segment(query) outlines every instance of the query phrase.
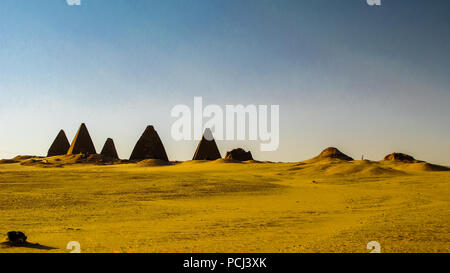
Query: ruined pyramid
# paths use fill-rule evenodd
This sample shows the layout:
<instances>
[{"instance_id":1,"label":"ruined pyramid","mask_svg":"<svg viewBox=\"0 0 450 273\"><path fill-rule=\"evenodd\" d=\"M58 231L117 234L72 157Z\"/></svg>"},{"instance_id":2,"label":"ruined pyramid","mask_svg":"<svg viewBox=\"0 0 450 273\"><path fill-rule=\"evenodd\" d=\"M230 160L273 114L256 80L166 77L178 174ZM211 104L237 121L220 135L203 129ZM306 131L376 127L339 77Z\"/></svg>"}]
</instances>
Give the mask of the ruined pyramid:
<instances>
[{"instance_id":1,"label":"ruined pyramid","mask_svg":"<svg viewBox=\"0 0 450 273\"><path fill-rule=\"evenodd\" d=\"M96 154L96 151L93 143L86 126L83 122L74 138L70 147L67 153L68 155L75 154Z\"/></svg>"},{"instance_id":2,"label":"ruined pyramid","mask_svg":"<svg viewBox=\"0 0 450 273\"><path fill-rule=\"evenodd\" d=\"M194 155L193 160L214 160L222 158L211 131L209 128L207 128L198 146Z\"/></svg>"},{"instance_id":3,"label":"ruined pyramid","mask_svg":"<svg viewBox=\"0 0 450 273\"><path fill-rule=\"evenodd\" d=\"M61 155L65 155L67 152L70 146L70 144L68 140L64 131L62 130L61 129L54 141L50 147L48 151L47 157L49 157Z\"/></svg>"},{"instance_id":4,"label":"ruined pyramid","mask_svg":"<svg viewBox=\"0 0 450 273\"><path fill-rule=\"evenodd\" d=\"M236 149L233 149L233 150L226 153L225 159L235 160L240 161L245 161L254 160L250 151L246 152L244 149L240 148Z\"/></svg>"},{"instance_id":5,"label":"ruined pyramid","mask_svg":"<svg viewBox=\"0 0 450 273\"><path fill-rule=\"evenodd\" d=\"M113 139L109 138L108 138L105 143L101 152L101 155L108 158L113 159L119 159L115 146Z\"/></svg>"},{"instance_id":6,"label":"ruined pyramid","mask_svg":"<svg viewBox=\"0 0 450 273\"><path fill-rule=\"evenodd\" d=\"M384 157L384 160L387 161L396 161L408 163L413 163L418 162L420 161L415 160L415 158L409 155L401 153L393 153Z\"/></svg>"},{"instance_id":7,"label":"ruined pyramid","mask_svg":"<svg viewBox=\"0 0 450 273\"><path fill-rule=\"evenodd\" d=\"M329 147L322 151L321 154L314 158L315 159L328 159L326 158L338 159L347 161L351 161L354 159L350 157L343 153L339 150L338 149L333 147Z\"/></svg>"},{"instance_id":8,"label":"ruined pyramid","mask_svg":"<svg viewBox=\"0 0 450 273\"><path fill-rule=\"evenodd\" d=\"M130 160L158 159L168 161L168 158L163 144L158 134L153 126L148 126L136 144L130 157Z\"/></svg>"}]
</instances>

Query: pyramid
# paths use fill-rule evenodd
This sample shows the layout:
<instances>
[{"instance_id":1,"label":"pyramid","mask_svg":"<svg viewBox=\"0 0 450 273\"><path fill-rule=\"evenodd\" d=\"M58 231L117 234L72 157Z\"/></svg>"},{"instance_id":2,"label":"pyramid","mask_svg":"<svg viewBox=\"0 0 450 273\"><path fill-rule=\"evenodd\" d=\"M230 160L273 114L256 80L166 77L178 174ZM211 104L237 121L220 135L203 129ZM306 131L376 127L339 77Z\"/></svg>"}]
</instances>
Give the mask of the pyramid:
<instances>
[{"instance_id":1,"label":"pyramid","mask_svg":"<svg viewBox=\"0 0 450 273\"><path fill-rule=\"evenodd\" d=\"M65 155L67 152L70 146L70 144L68 140L64 131L62 130L61 129L51 146L48 151L47 157L49 157L61 155Z\"/></svg>"},{"instance_id":2,"label":"pyramid","mask_svg":"<svg viewBox=\"0 0 450 273\"><path fill-rule=\"evenodd\" d=\"M222 158L215 141L212 134L210 128L206 129L201 141L200 142L196 150L193 160L214 160Z\"/></svg>"},{"instance_id":3,"label":"pyramid","mask_svg":"<svg viewBox=\"0 0 450 273\"><path fill-rule=\"evenodd\" d=\"M325 149L320 155L316 157L316 159L320 159L331 158L339 159L348 161L352 161L354 159L346 155L340 151L336 148L332 147L328 147L330 148Z\"/></svg>"},{"instance_id":4,"label":"pyramid","mask_svg":"<svg viewBox=\"0 0 450 273\"><path fill-rule=\"evenodd\" d=\"M235 160L240 161L245 161L254 160L250 151L247 152L241 148L237 148L239 149L233 149L232 151L228 152L227 153L225 159Z\"/></svg>"},{"instance_id":5,"label":"pyramid","mask_svg":"<svg viewBox=\"0 0 450 273\"><path fill-rule=\"evenodd\" d=\"M70 147L67 153L68 155L75 154L96 154L96 151L93 143L86 126L83 122L74 138Z\"/></svg>"},{"instance_id":6,"label":"pyramid","mask_svg":"<svg viewBox=\"0 0 450 273\"><path fill-rule=\"evenodd\" d=\"M110 138L108 138L105 143L101 152L101 155L108 158L115 159L119 159L115 146L114 141Z\"/></svg>"},{"instance_id":7,"label":"pyramid","mask_svg":"<svg viewBox=\"0 0 450 273\"><path fill-rule=\"evenodd\" d=\"M168 161L168 158L163 144L158 134L153 126L148 126L136 144L130 157L130 160L158 159Z\"/></svg>"}]
</instances>

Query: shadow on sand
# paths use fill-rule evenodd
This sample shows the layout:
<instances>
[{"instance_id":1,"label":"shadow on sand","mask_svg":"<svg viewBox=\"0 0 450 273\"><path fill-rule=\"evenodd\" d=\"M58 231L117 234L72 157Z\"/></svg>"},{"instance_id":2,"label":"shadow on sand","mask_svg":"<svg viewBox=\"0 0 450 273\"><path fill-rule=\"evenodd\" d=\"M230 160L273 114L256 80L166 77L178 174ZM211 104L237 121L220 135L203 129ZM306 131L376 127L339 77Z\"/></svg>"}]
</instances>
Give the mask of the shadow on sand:
<instances>
[{"instance_id":1,"label":"shadow on sand","mask_svg":"<svg viewBox=\"0 0 450 273\"><path fill-rule=\"evenodd\" d=\"M27 242L26 242L22 244L16 244L9 242L3 242L1 243L0 244L1 248L25 248L34 249L45 250L49 250L58 249L53 247L41 245L37 243L35 244Z\"/></svg>"}]
</instances>

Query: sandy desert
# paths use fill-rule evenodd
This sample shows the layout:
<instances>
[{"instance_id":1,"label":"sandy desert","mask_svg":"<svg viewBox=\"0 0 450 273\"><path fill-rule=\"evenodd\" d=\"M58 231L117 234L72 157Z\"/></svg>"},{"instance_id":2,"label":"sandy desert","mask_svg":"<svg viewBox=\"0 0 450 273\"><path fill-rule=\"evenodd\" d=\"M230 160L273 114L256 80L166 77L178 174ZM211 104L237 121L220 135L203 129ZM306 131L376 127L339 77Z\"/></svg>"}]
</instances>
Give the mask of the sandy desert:
<instances>
[{"instance_id":1,"label":"sandy desert","mask_svg":"<svg viewBox=\"0 0 450 273\"><path fill-rule=\"evenodd\" d=\"M2 160L0 166L0 207L1 213L0 230L5 233L10 230L20 230L27 233L29 244L22 247L0 246L0 252L71 252L65 248L70 241L79 241L82 252L323 252L370 252L366 248L368 241L380 242L382 252L449 252L450 215L450 173L447 168L422 162L378 161L351 161L323 156L297 163L278 163L251 161L241 162L229 160L173 162L168 163L158 160L146 160L136 163L93 163L79 155L63 155L46 158L18 157L12 160Z\"/></svg>"}]
</instances>

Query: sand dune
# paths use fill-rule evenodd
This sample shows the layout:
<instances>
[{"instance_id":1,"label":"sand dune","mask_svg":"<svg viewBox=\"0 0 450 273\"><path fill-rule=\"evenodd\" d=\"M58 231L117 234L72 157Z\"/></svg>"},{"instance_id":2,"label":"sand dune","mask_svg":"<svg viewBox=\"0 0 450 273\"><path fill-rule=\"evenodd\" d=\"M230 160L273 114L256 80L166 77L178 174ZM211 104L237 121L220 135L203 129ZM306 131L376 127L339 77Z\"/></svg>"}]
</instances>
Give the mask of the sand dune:
<instances>
[{"instance_id":1,"label":"sand dune","mask_svg":"<svg viewBox=\"0 0 450 273\"><path fill-rule=\"evenodd\" d=\"M323 160L315 163L305 164L301 164L291 169L292 170L297 170L310 175L354 175L370 176L385 175L400 175L404 173L400 170L394 169L392 165L380 163L381 162L359 161L344 161L337 159L332 160Z\"/></svg>"},{"instance_id":2,"label":"sand dune","mask_svg":"<svg viewBox=\"0 0 450 273\"><path fill-rule=\"evenodd\" d=\"M404 164L399 164L395 167L401 170L420 171L448 171L450 170L448 167L436 165L425 162L414 162L416 163Z\"/></svg>"}]
</instances>

